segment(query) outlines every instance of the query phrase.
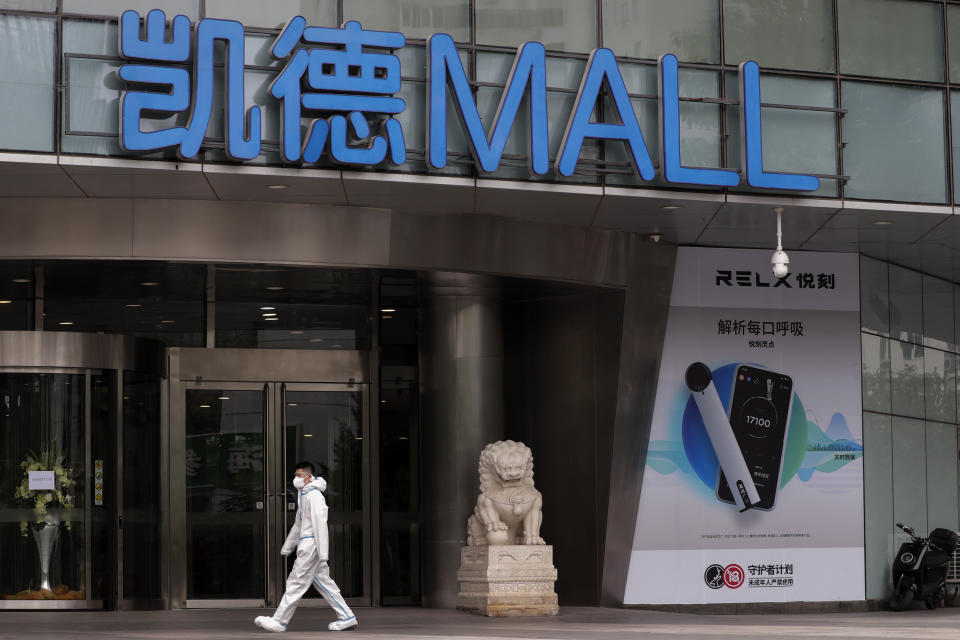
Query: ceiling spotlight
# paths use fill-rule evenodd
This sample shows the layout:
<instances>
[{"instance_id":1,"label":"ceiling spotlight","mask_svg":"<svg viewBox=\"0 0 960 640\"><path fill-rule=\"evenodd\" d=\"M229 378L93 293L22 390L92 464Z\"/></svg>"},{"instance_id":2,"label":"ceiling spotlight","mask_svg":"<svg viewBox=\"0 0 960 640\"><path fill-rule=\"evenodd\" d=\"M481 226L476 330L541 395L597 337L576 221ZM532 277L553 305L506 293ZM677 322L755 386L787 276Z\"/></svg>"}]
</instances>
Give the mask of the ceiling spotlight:
<instances>
[{"instance_id":1,"label":"ceiling spotlight","mask_svg":"<svg viewBox=\"0 0 960 640\"><path fill-rule=\"evenodd\" d=\"M382 308L381 311L381 313L392 313L396 311L396 309L394 308Z\"/></svg>"},{"instance_id":2,"label":"ceiling spotlight","mask_svg":"<svg viewBox=\"0 0 960 640\"><path fill-rule=\"evenodd\" d=\"M662 205L661 208L662 210L666 210L668 211L681 209L682 207L678 205Z\"/></svg>"},{"instance_id":3,"label":"ceiling spotlight","mask_svg":"<svg viewBox=\"0 0 960 640\"><path fill-rule=\"evenodd\" d=\"M288 185L284 184L271 184L266 186L266 188L276 190L288 189Z\"/></svg>"},{"instance_id":4,"label":"ceiling spotlight","mask_svg":"<svg viewBox=\"0 0 960 640\"><path fill-rule=\"evenodd\" d=\"M260 310L265 311L271 311L275 310L275 307L271 306L264 306L260 307Z\"/></svg>"},{"instance_id":5,"label":"ceiling spotlight","mask_svg":"<svg viewBox=\"0 0 960 640\"><path fill-rule=\"evenodd\" d=\"M291 335L299 335L304 333L304 331L302 330L292 330L290 331Z\"/></svg>"},{"instance_id":6,"label":"ceiling spotlight","mask_svg":"<svg viewBox=\"0 0 960 640\"><path fill-rule=\"evenodd\" d=\"M176 322L173 320L161 320L161 324L171 324Z\"/></svg>"},{"instance_id":7,"label":"ceiling spotlight","mask_svg":"<svg viewBox=\"0 0 960 640\"><path fill-rule=\"evenodd\" d=\"M313 434L303 434L303 437L313 437Z\"/></svg>"},{"instance_id":8,"label":"ceiling spotlight","mask_svg":"<svg viewBox=\"0 0 960 640\"><path fill-rule=\"evenodd\" d=\"M211 405L207 404L203 404L199 405L199 408L211 408Z\"/></svg>"},{"instance_id":9,"label":"ceiling spotlight","mask_svg":"<svg viewBox=\"0 0 960 640\"><path fill-rule=\"evenodd\" d=\"M662 234L656 233L654 233L647 236L649 240L653 243L658 243L660 242L662 238Z\"/></svg>"},{"instance_id":10,"label":"ceiling spotlight","mask_svg":"<svg viewBox=\"0 0 960 640\"><path fill-rule=\"evenodd\" d=\"M159 282L151 281L147 281L139 283L142 286L155 286L159 285Z\"/></svg>"},{"instance_id":11,"label":"ceiling spotlight","mask_svg":"<svg viewBox=\"0 0 960 640\"><path fill-rule=\"evenodd\" d=\"M280 291L284 290L284 286L269 286L265 288L267 289L265 290L272 291Z\"/></svg>"},{"instance_id":12,"label":"ceiling spotlight","mask_svg":"<svg viewBox=\"0 0 960 640\"><path fill-rule=\"evenodd\" d=\"M132 303L124 305L129 308L138 308L142 306L143 305L135 303Z\"/></svg>"},{"instance_id":13,"label":"ceiling spotlight","mask_svg":"<svg viewBox=\"0 0 960 640\"><path fill-rule=\"evenodd\" d=\"M783 207L774 207L777 217L777 247L771 258L772 271L774 276L780 279L786 277L789 273L789 258L786 252L782 248L782 236L781 215L783 211Z\"/></svg>"},{"instance_id":14,"label":"ceiling spotlight","mask_svg":"<svg viewBox=\"0 0 960 640\"><path fill-rule=\"evenodd\" d=\"M272 317L277 316L277 313L273 312L267 312L262 314L263 317Z\"/></svg>"},{"instance_id":15,"label":"ceiling spotlight","mask_svg":"<svg viewBox=\"0 0 960 640\"><path fill-rule=\"evenodd\" d=\"M891 221L883 220L879 220L873 222L874 225L883 226L887 225L891 225L894 223Z\"/></svg>"},{"instance_id":16,"label":"ceiling spotlight","mask_svg":"<svg viewBox=\"0 0 960 640\"><path fill-rule=\"evenodd\" d=\"M0 300L0 304L11 304L12 302L12 300Z\"/></svg>"},{"instance_id":17,"label":"ceiling spotlight","mask_svg":"<svg viewBox=\"0 0 960 640\"><path fill-rule=\"evenodd\" d=\"M11 280L13 281L11 282L23 284L21 283L27 283L31 282L31 280L26 278L18 278Z\"/></svg>"},{"instance_id":18,"label":"ceiling spotlight","mask_svg":"<svg viewBox=\"0 0 960 640\"><path fill-rule=\"evenodd\" d=\"M70 326L74 324L72 321L65 321L57 323L62 326Z\"/></svg>"},{"instance_id":19,"label":"ceiling spotlight","mask_svg":"<svg viewBox=\"0 0 960 640\"><path fill-rule=\"evenodd\" d=\"M276 321L280 319L276 317L275 317L265 317L264 320L267 321Z\"/></svg>"},{"instance_id":20,"label":"ceiling spotlight","mask_svg":"<svg viewBox=\"0 0 960 640\"><path fill-rule=\"evenodd\" d=\"M218 399L222 401L228 400L232 399L228 396L219 396Z\"/></svg>"}]
</instances>

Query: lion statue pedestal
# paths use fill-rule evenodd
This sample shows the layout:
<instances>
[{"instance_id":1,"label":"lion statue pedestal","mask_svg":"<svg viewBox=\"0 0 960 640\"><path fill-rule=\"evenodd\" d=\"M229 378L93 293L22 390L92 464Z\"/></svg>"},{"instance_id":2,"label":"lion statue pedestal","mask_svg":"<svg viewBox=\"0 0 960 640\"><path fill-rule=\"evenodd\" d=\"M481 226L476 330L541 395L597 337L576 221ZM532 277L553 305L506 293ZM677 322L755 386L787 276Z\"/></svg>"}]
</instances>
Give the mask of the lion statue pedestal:
<instances>
[{"instance_id":1,"label":"lion statue pedestal","mask_svg":"<svg viewBox=\"0 0 960 640\"><path fill-rule=\"evenodd\" d=\"M480 492L474 512L467 522L468 546L461 548L461 561L458 573L459 589L456 607L492 616L545 616L558 614L558 599L554 589L558 573L553 564L553 549L539 536L542 517L542 495L534 488L532 452L523 444L507 440L488 444L481 454L479 464Z\"/></svg>"}]
</instances>

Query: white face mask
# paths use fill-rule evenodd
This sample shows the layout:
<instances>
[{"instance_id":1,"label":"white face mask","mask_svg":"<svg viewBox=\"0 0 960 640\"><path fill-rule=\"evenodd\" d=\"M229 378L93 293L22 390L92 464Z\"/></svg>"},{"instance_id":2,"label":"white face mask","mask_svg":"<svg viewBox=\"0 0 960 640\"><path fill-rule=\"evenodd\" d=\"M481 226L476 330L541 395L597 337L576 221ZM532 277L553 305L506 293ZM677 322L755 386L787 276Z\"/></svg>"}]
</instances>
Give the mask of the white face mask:
<instances>
[{"instance_id":1,"label":"white face mask","mask_svg":"<svg viewBox=\"0 0 960 640\"><path fill-rule=\"evenodd\" d=\"M305 482L304 478L298 476L293 479L293 486L297 489L301 489L305 486Z\"/></svg>"}]
</instances>

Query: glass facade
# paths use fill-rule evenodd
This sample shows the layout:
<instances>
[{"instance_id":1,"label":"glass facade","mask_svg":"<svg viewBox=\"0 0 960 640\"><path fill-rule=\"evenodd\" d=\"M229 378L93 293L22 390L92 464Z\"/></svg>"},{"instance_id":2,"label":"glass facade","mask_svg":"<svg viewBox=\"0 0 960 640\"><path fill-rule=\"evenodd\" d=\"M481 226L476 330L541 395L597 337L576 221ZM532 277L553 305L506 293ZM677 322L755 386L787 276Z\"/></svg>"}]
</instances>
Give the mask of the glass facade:
<instances>
[{"instance_id":1,"label":"glass facade","mask_svg":"<svg viewBox=\"0 0 960 640\"><path fill-rule=\"evenodd\" d=\"M960 286L891 264L865 257L861 258L861 324L864 427L864 475L866 534L867 598L883 598L889 595L891 551L906 539L893 523L905 522L924 532L940 527L958 529L958 511L958 388L957 364L960 347L957 337L960 330L955 311L960 303Z\"/></svg>"},{"instance_id":2,"label":"glass facade","mask_svg":"<svg viewBox=\"0 0 960 640\"><path fill-rule=\"evenodd\" d=\"M819 196L934 204L957 202L956 168L951 84L960 76L960 31L960 4L951 0L811 0L803 2L762 2L758 0L691 0L679 4L642 0L523 0L405 0L398 2L327 0L267 3L183 0L162 5L168 14L181 13L194 21L206 17L237 19L247 25L245 101L263 107L263 151L253 164L278 164L279 106L266 92L282 65L268 56L268 48L282 25L293 15L304 15L310 24L327 27L352 18L371 28L405 32L408 44L400 51L404 80L399 96L408 103L400 117L407 143L407 162L381 170L423 173L425 90L423 79L424 39L434 33L449 33L457 43L484 122L493 117L516 46L531 39L543 42L550 53L548 111L551 156L556 154L590 49L607 46L617 55L628 87L633 76L655 77L657 56L676 53L681 63L681 142L686 165L738 168L736 75L728 68L750 58L761 64L765 123L764 150L768 170L817 174L823 181ZM117 143L119 95L116 18L123 9L147 10L157 3L65 0L58 6L52 2L0 2L0 31L6 34L3 59L17 61L0 74L3 95L15 96L0 127L0 150L126 156ZM650 183L634 177L622 142L587 141L575 174L560 181L639 186L664 186L660 177ZM524 117L519 118L495 178L528 179ZM656 155L656 84L629 89L647 144ZM459 119L450 117L448 163L438 174L476 175ZM198 161L223 163L221 93L216 90L213 117ZM146 131L186 123L189 112L145 119ZM694 72L725 79L684 85ZM60 75L65 85L57 108L55 86ZM614 117L606 106L594 115L600 121ZM173 159L170 151L138 156ZM797 92L781 90L786 82L796 82Z\"/></svg>"}]
</instances>

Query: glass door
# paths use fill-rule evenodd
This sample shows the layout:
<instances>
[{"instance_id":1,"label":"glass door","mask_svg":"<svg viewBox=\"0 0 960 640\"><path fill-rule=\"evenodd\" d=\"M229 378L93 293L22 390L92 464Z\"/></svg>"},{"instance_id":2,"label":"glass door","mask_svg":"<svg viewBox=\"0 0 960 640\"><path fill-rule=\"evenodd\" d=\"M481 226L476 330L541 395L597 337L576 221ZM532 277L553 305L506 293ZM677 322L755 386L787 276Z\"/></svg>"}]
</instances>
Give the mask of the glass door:
<instances>
[{"instance_id":1,"label":"glass door","mask_svg":"<svg viewBox=\"0 0 960 640\"><path fill-rule=\"evenodd\" d=\"M370 605L370 567L369 484L365 464L369 457L369 444L366 385L328 385L286 384L279 388L283 429L283 510L281 543L296 516L297 492L291 483L296 463L306 461L314 466L316 476L325 478L327 485L324 495L328 504L329 560L331 574L349 604L359 606ZM292 555L288 560L278 586L278 595L283 593L283 581L293 562ZM324 601L314 590L310 590L305 598L322 605Z\"/></svg>"},{"instance_id":2,"label":"glass door","mask_svg":"<svg viewBox=\"0 0 960 640\"><path fill-rule=\"evenodd\" d=\"M185 391L186 553L187 599L211 606L216 601L227 601L232 605L262 606L267 600L267 477L265 449L267 440L270 398L268 386L221 383L190 385Z\"/></svg>"}]
</instances>

